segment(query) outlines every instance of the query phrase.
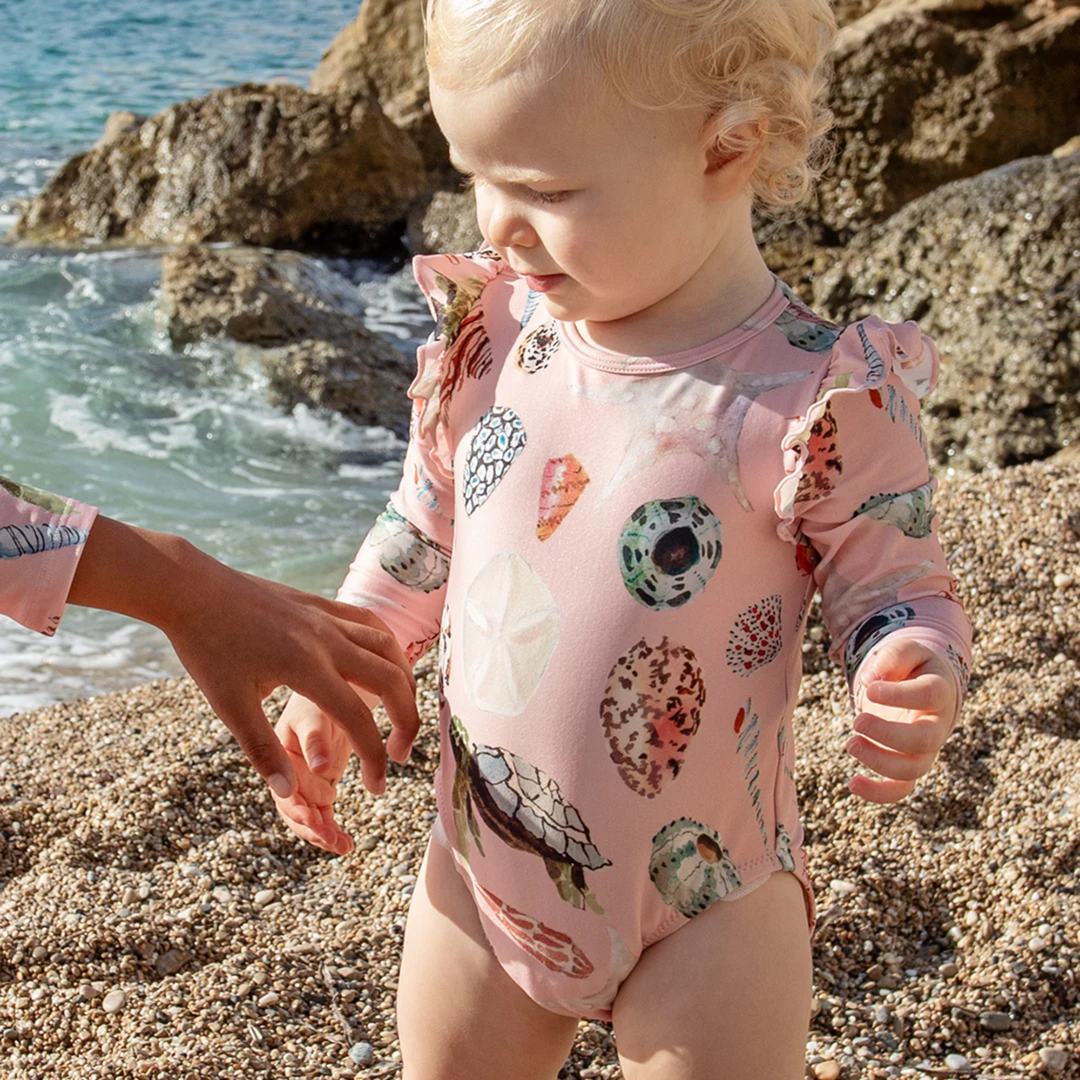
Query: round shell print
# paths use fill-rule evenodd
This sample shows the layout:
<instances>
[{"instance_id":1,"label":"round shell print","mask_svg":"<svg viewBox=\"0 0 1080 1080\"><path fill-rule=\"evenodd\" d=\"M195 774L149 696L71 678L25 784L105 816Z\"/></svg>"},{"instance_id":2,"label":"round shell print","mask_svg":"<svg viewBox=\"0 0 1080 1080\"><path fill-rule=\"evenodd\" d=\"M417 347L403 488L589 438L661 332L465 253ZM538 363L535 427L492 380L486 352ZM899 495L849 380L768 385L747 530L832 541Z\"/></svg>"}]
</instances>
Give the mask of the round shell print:
<instances>
[{"instance_id":1,"label":"round shell print","mask_svg":"<svg viewBox=\"0 0 1080 1080\"><path fill-rule=\"evenodd\" d=\"M782 598L780 594L773 594L751 605L738 615L729 633L726 657L729 668L742 677L747 677L760 668L772 662L782 649Z\"/></svg>"},{"instance_id":2,"label":"round shell print","mask_svg":"<svg viewBox=\"0 0 1080 1080\"><path fill-rule=\"evenodd\" d=\"M649 871L651 879L666 904L675 908L688 918L699 914L731 892L741 887L741 879L717 831L690 818L680 818L664 827L653 839Z\"/></svg>"},{"instance_id":3,"label":"round shell print","mask_svg":"<svg viewBox=\"0 0 1080 1080\"><path fill-rule=\"evenodd\" d=\"M667 782L677 776L684 762L686 752L699 726L706 695L702 672L693 652L684 646L671 644L666 636L658 644L650 645L643 639L617 660L611 670L600 709L603 725L619 775L631 790L647 798L655 797Z\"/></svg>"},{"instance_id":4,"label":"round shell print","mask_svg":"<svg viewBox=\"0 0 1080 1080\"><path fill-rule=\"evenodd\" d=\"M619 538L619 564L625 586L631 595L642 605L655 610L671 609L683 606L703 591L719 565L722 552L722 524L713 512L696 496L651 501L640 506L627 519Z\"/></svg>"},{"instance_id":5,"label":"round shell print","mask_svg":"<svg viewBox=\"0 0 1080 1080\"><path fill-rule=\"evenodd\" d=\"M396 580L409 588L428 593L435 591L446 583L449 572L449 558L436 542L414 526L389 504L373 525L369 541L377 553L381 567Z\"/></svg>"},{"instance_id":6,"label":"round shell print","mask_svg":"<svg viewBox=\"0 0 1080 1080\"><path fill-rule=\"evenodd\" d=\"M530 333L522 343L518 351L517 365L528 374L534 374L546 368L549 364L552 356L557 352L560 345L559 337L554 322L549 322L542 325Z\"/></svg>"}]
</instances>

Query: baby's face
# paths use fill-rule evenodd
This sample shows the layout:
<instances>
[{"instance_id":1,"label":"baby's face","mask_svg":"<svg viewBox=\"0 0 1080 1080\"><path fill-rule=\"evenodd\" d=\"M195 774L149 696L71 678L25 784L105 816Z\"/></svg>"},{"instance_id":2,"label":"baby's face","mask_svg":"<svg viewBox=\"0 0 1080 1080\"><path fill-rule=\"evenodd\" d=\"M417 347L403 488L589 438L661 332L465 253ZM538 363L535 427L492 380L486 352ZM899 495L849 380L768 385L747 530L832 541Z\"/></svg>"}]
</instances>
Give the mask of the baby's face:
<instances>
[{"instance_id":1,"label":"baby's face","mask_svg":"<svg viewBox=\"0 0 1080 1080\"><path fill-rule=\"evenodd\" d=\"M479 224L486 239L541 294L551 314L564 321L611 322L672 306L673 296L714 252L728 215L749 210L740 200L717 201L715 184L708 183L704 110L654 111L636 107L613 95L586 91L581 81L568 76L531 87L506 78L475 92L458 92L432 82L430 99L457 168L474 176Z\"/></svg>"}]
</instances>

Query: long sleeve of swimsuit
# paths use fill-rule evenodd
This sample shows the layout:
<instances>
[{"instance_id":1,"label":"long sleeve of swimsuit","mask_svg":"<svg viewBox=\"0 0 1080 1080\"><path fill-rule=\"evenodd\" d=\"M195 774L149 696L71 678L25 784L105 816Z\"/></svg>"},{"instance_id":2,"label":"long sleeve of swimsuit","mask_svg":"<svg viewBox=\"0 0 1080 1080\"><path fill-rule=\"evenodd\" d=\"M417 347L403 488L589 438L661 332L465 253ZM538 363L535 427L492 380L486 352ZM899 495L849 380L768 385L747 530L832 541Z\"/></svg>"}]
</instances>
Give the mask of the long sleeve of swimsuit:
<instances>
[{"instance_id":1,"label":"long sleeve of swimsuit","mask_svg":"<svg viewBox=\"0 0 1080 1080\"><path fill-rule=\"evenodd\" d=\"M49 635L54 634L62 618L68 593L91 526L97 515L96 508L0 477L0 612L33 630Z\"/></svg>"},{"instance_id":2,"label":"long sleeve of swimsuit","mask_svg":"<svg viewBox=\"0 0 1080 1080\"><path fill-rule=\"evenodd\" d=\"M804 544L821 594L823 614L833 642L831 656L842 663L857 697L860 672L878 645L893 635L915 638L943 655L956 675L960 700L966 690L972 628L959 603L937 534L937 518L932 502L936 485L928 466L925 437L919 418L919 400L933 388L938 372L938 351L912 322L894 326L869 318L843 331L814 405L785 445L799 460L788 480L789 530L796 525L795 540Z\"/></svg>"}]
</instances>

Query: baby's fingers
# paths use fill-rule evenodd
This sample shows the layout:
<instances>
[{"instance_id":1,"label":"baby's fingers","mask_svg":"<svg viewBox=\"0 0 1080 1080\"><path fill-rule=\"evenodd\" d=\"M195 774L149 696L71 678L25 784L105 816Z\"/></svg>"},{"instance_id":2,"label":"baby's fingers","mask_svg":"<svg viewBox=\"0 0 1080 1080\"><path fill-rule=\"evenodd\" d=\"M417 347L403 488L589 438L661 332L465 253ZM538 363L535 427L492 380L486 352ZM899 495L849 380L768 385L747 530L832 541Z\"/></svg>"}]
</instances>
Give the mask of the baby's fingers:
<instances>
[{"instance_id":1,"label":"baby's fingers","mask_svg":"<svg viewBox=\"0 0 1080 1080\"><path fill-rule=\"evenodd\" d=\"M930 672L897 682L880 680L869 683L865 688L865 699L877 704L892 708L913 710L926 713L943 714L954 704L952 686L938 674Z\"/></svg>"},{"instance_id":2,"label":"baby's fingers","mask_svg":"<svg viewBox=\"0 0 1080 1080\"><path fill-rule=\"evenodd\" d=\"M887 780L878 780L862 775L856 775L849 783L849 789L853 794L870 802L882 804L896 803L907 797L915 787L915 783L911 781Z\"/></svg>"},{"instance_id":3,"label":"baby's fingers","mask_svg":"<svg viewBox=\"0 0 1080 1080\"><path fill-rule=\"evenodd\" d=\"M886 748L859 735L854 735L846 745L847 752L867 768L885 778L896 780L913 782L928 772L934 763L934 752L913 756Z\"/></svg>"},{"instance_id":4,"label":"baby's fingers","mask_svg":"<svg viewBox=\"0 0 1080 1080\"><path fill-rule=\"evenodd\" d=\"M916 757L933 756L939 749L947 733L939 718L933 716L917 719L891 720L865 711L857 717L853 725L856 737L848 744L849 748L861 736L883 747L901 754Z\"/></svg>"}]
</instances>

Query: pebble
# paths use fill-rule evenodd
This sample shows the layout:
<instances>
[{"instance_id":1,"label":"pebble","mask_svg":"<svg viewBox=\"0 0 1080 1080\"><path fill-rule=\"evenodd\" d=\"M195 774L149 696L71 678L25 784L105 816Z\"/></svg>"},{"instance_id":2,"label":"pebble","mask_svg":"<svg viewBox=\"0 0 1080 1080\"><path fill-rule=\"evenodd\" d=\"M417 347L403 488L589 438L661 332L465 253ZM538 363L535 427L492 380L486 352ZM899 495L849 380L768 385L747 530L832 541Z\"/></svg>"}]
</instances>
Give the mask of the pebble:
<instances>
[{"instance_id":1,"label":"pebble","mask_svg":"<svg viewBox=\"0 0 1080 1080\"><path fill-rule=\"evenodd\" d=\"M998 1011L986 1011L980 1014L979 1020L982 1027L990 1031L1001 1032L1009 1030L1012 1025L1012 1018L1006 1013Z\"/></svg>"},{"instance_id":2,"label":"pebble","mask_svg":"<svg viewBox=\"0 0 1080 1080\"><path fill-rule=\"evenodd\" d=\"M180 866L180 872L183 877L192 880L202 876L203 871L197 864L189 863Z\"/></svg>"},{"instance_id":3,"label":"pebble","mask_svg":"<svg viewBox=\"0 0 1080 1080\"><path fill-rule=\"evenodd\" d=\"M230 891L225 886L218 886L213 889L211 894L216 901L221 904L228 904L232 898Z\"/></svg>"},{"instance_id":4,"label":"pebble","mask_svg":"<svg viewBox=\"0 0 1080 1080\"><path fill-rule=\"evenodd\" d=\"M175 949L170 949L160 955L155 962L155 969L159 975L166 977L174 975L186 965L190 959L190 955Z\"/></svg>"},{"instance_id":5,"label":"pebble","mask_svg":"<svg viewBox=\"0 0 1080 1080\"><path fill-rule=\"evenodd\" d=\"M253 902L256 907L265 907L277 901L278 897L276 890L270 889L264 889L256 892L253 898Z\"/></svg>"},{"instance_id":6,"label":"pebble","mask_svg":"<svg viewBox=\"0 0 1080 1080\"><path fill-rule=\"evenodd\" d=\"M1062 1072L1069 1065L1069 1056L1061 1047L1044 1047L1039 1050L1039 1057L1042 1063L1049 1072L1054 1073Z\"/></svg>"},{"instance_id":7,"label":"pebble","mask_svg":"<svg viewBox=\"0 0 1080 1080\"><path fill-rule=\"evenodd\" d=\"M106 1013L115 1014L121 1011L125 1006L127 1002L127 996L124 991L117 989L106 994L102 1003L102 1007Z\"/></svg>"},{"instance_id":8,"label":"pebble","mask_svg":"<svg viewBox=\"0 0 1080 1080\"><path fill-rule=\"evenodd\" d=\"M957 964L951 961L943 964L938 969L940 974L946 978L951 978L957 975L959 969Z\"/></svg>"},{"instance_id":9,"label":"pebble","mask_svg":"<svg viewBox=\"0 0 1080 1080\"><path fill-rule=\"evenodd\" d=\"M836 1060L825 1060L813 1066L812 1070L817 1080L838 1080L841 1073L841 1066Z\"/></svg>"},{"instance_id":10,"label":"pebble","mask_svg":"<svg viewBox=\"0 0 1080 1080\"><path fill-rule=\"evenodd\" d=\"M277 1005L281 999L279 994L274 991L270 991L258 998L258 1005L263 1008Z\"/></svg>"},{"instance_id":11,"label":"pebble","mask_svg":"<svg viewBox=\"0 0 1080 1080\"><path fill-rule=\"evenodd\" d=\"M1056 573L1053 580L1055 589L1063 589L1072 585L1073 581L1072 575L1065 573Z\"/></svg>"},{"instance_id":12,"label":"pebble","mask_svg":"<svg viewBox=\"0 0 1080 1080\"><path fill-rule=\"evenodd\" d=\"M972 1067L968 1058L962 1054L954 1053L946 1056L944 1064L947 1068L955 1072L969 1072Z\"/></svg>"},{"instance_id":13,"label":"pebble","mask_svg":"<svg viewBox=\"0 0 1080 1080\"><path fill-rule=\"evenodd\" d=\"M354 1065L360 1067L368 1065L372 1063L374 1059L374 1049L371 1043L365 1042L359 1042L354 1044L349 1051L349 1056Z\"/></svg>"}]
</instances>

